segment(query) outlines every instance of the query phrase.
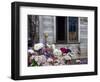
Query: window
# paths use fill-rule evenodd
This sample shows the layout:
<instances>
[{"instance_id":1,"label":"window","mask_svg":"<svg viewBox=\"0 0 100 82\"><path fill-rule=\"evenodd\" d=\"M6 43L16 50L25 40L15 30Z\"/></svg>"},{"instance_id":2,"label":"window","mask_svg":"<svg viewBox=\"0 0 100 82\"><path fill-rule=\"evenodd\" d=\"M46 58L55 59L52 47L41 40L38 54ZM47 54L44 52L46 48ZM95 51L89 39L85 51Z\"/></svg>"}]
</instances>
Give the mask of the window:
<instances>
[{"instance_id":1,"label":"window","mask_svg":"<svg viewBox=\"0 0 100 82\"><path fill-rule=\"evenodd\" d=\"M78 41L78 17L65 17L57 16L56 19L56 42L59 43L77 43Z\"/></svg>"},{"instance_id":2,"label":"window","mask_svg":"<svg viewBox=\"0 0 100 82\"><path fill-rule=\"evenodd\" d=\"M69 23L68 26L69 24L68 29L68 42L73 42L71 43L78 42L78 17L69 17L68 19Z\"/></svg>"}]
</instances>

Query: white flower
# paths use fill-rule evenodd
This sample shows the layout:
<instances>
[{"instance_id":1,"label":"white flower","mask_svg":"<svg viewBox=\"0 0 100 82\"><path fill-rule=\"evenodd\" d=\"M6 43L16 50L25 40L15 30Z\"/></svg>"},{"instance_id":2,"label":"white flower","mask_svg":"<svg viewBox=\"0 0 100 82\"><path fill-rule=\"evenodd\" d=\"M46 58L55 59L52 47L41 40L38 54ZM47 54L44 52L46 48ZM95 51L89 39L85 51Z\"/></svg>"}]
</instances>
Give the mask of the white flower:
<instances>
[{"instance_id":1,"label":"white flower","mask_svg":"<svg viewBox=\"0 0 100 82\"><path fill-rule=\"evenodd\" d=\"M63 53L63 56L68 55L65 53Z\"/></svg>"},{"instance_id":2,"label":"white flower","mask_svg":"<svg viewBox=\"0 0 100 82\"><path fill-rule=\"evenodd\" d=\"M39 61L39 56L35 56L34 58L36 62Z\"/></svg>"},{"instance_id":3,"label":"white flower","mask_svg":"<svg viewBox=\"0 0 100 82\"><path fill-rule=\"evenodd\" d=\"M47 47L50 48L51 48L51 45L47 44Z\"/></svg>"},{"instance_id":4,"label":"white flower","mask_svg":"<svg viewBox=\"0 0 100 82\"><path fill-rule=\"evenodd\" d=\"M47 59L46 58L44 55L41 55L41 63L45 63Z\"/></svg>"},{"instance_id":5,"label":"white flower","mask_svg":"<svg viewBox=\"0 0 100 82\"><path fill-rule=\"evenodd\" d=\"M33 54L30 58L31 60L35 58L35 56Z\"/></svg>"},{"instance_id":6,"label":"white flower","mask_svg":"<svg viewBox=\"0 0 100 82\"><path fill-rule=\"evenodd\" d=\"M73 53L69 52L66 54L72 57L73 55Z\"/></svg>"},{"instance_id":7,"label":"white flower","mask_svg":"<svg viewBox=\"0 0 100 82\"><path fill-rule=\"evenodd\" d=\"M41 65L43 66L49 66L51 65L47 62L46 62Z\"/></svg>"},{"instance_id":8,"label":"white flower","mask_svg":"<svg viewBox=\"0 0 100 82\"><path fill-rule=\"evenodd\" d=\"M41 59L40 56L35 56L34 58L38 65L42 64L41 63Z\"/></svg>"},{"instance_id":9,"label":"white flower","mask_svg":"<svg viewBox=\"0 0 100 82\"><path fill-rule=\"evenodd\" d=\"M34 58L35 60L38 64L39 65L46 62L46 57L43 55L39 56L35 56Z\"/></svg>"},{"instance_id":10,"label":"white flower","mask_svg":"<svg viewBox=\"0 0 100 82\"><path fill-rule=\"evenodd\" d=\"M60 60L60 65L65 65L65 63L63 59Z\"/></svg>"},{"instance_id":11,"label":"white flower","mask_svg":"<svg viewBox=\"0 0 100 82\"><path fill-rule=\"evenodd\" d=\"M34 52L34 50L30 49L29 48L28 53L33 54Z\"/></svg>"},{"instance_id":12,"label":"white flower","mask_svg":"<svg viewBox=\"0 0 100 82\"><path fill-rule=\"evenodd\" d=\"M58 66L60 64L58 63L54 63L54 66Z\"/></svg>"},{"instance_id":13,"label":"white flower","mask_svg":"<svg viewBox=\"0 0 100 82\"><path fill-rule=\"evenodd\" d=\"M64 58L66 60L71 60L71 57L69 55L65 55Z\"/></svg>"},{"instance_id":14,"label":"white flower","mask_svg":"<svg viewBox=\"0 0 100 82\"><path fill-rule=\"evenodd\" d=\"M61 56L62 54L61 50L55 49L54 48L53 54L56 56Z\"/></svg>"},{"instance_id":15,"label":"white flower","mask_svg":"<svg viewBox=\"0 0 100 82\"><path fill-rule=\"evenodd\" d=\"M47 61L48 62L53 62L53 59L52 58L48 58Z\"/></svg>"},{"instance_id":16,"label":"white flower","mask_svg":"<svg viewBox=\"0 0 100 82\"><path fill-rule=\"evenodd\" d=\"M56 48L54 43L53 45L52 43L51 48L54 50Z\"/></svg>"},{"instance_id":17,"label":"white flower","mask_svg":"<svg viewBox=\"0 0 100 82\"><path fill-rule=\"evenodd\" d=\"M81 60L76 60L76 63L81 63Z\"/></svg>"},{"instance_id":18,"label":"white flower","mask_svg":"<svg viewBox=\"0 0 100 82\"><path fill-rule=\"evenodd\" d=\"M34 45L34 50L38 50L44 47L43 43L38 43Z\"/></svg>"},{"instance_id":19,"label":"white flower","mask_svg":"<svg viewBox=\"0 0 100 82\"><path fill-rule=\"evenodd\" d=\"M58 59L53 62L55 62L54 65L56 66L60 64L60 60Z\"/></svg>"}]
</instances>

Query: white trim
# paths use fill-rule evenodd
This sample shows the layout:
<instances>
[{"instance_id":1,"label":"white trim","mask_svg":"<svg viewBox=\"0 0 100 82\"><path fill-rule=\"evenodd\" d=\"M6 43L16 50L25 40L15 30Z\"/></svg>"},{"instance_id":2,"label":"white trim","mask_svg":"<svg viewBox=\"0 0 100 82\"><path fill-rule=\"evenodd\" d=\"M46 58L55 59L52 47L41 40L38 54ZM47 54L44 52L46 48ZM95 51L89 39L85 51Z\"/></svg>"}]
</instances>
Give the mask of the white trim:
<instances>
[{"instance_id":1,"label":"white trim","mask_svg":"<svg viewBox=\"0 0 100 82\"><path fill-rule=\"evenodd\" d=\"M78 17L78 42L80 42L80 17Z\"/></svg>"},{"instance_id":2,"label":"white trim","mask_svg":"<svg viewBox=\"0 0 100 82\"><path fill-rule=\"evenodd\" d=\"M69 43L69 23L68 20L69 22L69 17L67 17L67 43Z\"/></svg>"},{"instance_id":3,"label":"white trim","mask_svg":"<svg viewBox=\"0 0 100 82\"><path fill-rule=\"evenodd\" d=\"M56 27L57 29L56 24L56 16L54 16L54 43L56 43Z\"/></svg>"},{"instance_id":4,"label":"white trim","mask_svg":"<svg viewBox=\"0 0 100 82\"><path fill-rule=\"evenodd\" d=\"M42 22L41 16L39 16L39 42L42 42L41 39L42 41L41 32L40 33L42 26L41 20Z\"/></svg>"}]
</instances>

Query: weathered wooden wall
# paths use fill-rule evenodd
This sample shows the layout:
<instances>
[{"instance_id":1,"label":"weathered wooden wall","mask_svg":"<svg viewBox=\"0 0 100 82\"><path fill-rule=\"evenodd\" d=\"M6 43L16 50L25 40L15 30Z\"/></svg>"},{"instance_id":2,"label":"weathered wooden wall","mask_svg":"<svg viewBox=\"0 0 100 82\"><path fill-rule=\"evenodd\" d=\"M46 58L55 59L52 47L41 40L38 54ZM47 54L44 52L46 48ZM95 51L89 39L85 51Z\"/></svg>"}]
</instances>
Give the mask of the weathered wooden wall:
<instances>
[{"instance_id":1,"label":"weathered wooden wall","mask_svg":"<svg viewBox=\"0 0 100 82\"><path fill-rule=\"evenodd\" d=\"M88 53L87 54L88 44L87 46L88 42L88 20L89 19L85 18L80 17L80 43L81 53L83 57L86 57Z\"/></svg>"},{"instance_id":2,"label":"weathered wooden wall","mask_svg":"<svg viewBox=\"0 0 100 82\"><path fill-rule=\"evenodd\" d=\"M40 38L40 42L43 42L44 38L44 34L43 36L44 33L48 33L48 42L53 43L54 41L54 17L52 16L39 16L39 21L40 25L39 23L40 30L39 28L40 34L39 32Z\"/></svg>"},{"instance_id":3,"label":"weathered wooden wall","mask_svg":"<svg viewBox=\"0 0 100 82\"><path fill-rule=\"evenodd\" d=\"M87 20L86 19L88 18L84 18L80 17L79 20L79 35L80 43L76 44L56 44L56 46L57 48L64 47L72 48L74 52L76 48L80 47L81 52L81 56L82 58L86 58L87 56L87 43L88 39L87 41L88 26ZM53 43L55 43L55 35L56 34L54 31L55 27L56 29L55 24L56 24L54 18L54 16L39 16L39 34L40 38L39 38L41 43L42 41L43 43L44 38L43 33L48 33L49 37L48 35L48 42Z\"/></svg>"}]
</instances>

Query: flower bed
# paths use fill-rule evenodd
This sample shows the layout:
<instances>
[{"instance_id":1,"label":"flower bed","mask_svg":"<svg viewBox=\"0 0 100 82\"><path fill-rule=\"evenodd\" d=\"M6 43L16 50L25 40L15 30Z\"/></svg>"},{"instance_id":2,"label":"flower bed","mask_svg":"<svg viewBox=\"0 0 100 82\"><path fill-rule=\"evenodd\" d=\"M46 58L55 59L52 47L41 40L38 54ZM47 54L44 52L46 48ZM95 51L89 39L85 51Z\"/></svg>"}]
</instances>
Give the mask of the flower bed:
<instances>
[{"instance_id":1,"label":"flower bed","mask_svg":"<svg viewBox=\"0 0 100 82\"><path fill-rule=\"evenodd\" d=\"M61 47L63 48L57 49L55 45L55 44L50 45L48 44L38 43L36 44L31 48L28 49L28 66L51 66L64 65L68 65L75 64L71 61L73 60L72 57L76 54L73 53L71 49L65 48ZM80 61L77 63L77 60L76 62L77 64L80 64L81 62Z\"/></svg>"}]
</instances>

